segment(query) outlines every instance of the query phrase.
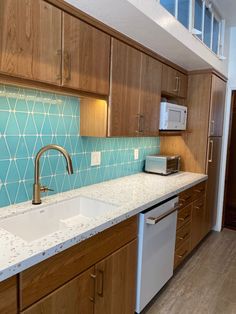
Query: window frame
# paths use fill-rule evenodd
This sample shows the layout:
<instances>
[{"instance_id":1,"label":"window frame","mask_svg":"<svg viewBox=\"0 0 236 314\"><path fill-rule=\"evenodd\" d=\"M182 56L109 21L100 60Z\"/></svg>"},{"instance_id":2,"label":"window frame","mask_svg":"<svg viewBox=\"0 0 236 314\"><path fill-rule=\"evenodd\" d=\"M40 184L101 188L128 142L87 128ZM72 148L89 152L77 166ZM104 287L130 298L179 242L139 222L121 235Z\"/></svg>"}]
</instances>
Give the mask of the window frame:
<instances>
[{"instance_id":1,"label":"window frame","mask_svg":"<svg viewBox=\"0 0 236 314\"><path fill-rule=\"evenodd\" d=\"M197 30L194 28L195 16L195 1L197 0L189 0L189 10L188 23L188 27L187 29L191 32L194 37L201 41L204 46L211 50L211 52L220 58L222 58L223 55L224 45L225 20L223 20L210 2L209 0L201 0L202 2L202 21L201 30ZM205 10L206 6L210 10L211 14L210 46L209 48L207 45L204 41L204 37L205 15ZM219 28L217 48L217 52L216 54L213 50L213 42L214 22L214 18L216 19L219 24ZM169 13L177 19L182 26L186 28L178 19L178 10L179 0L175 0L175 11L174 9L175 14ZM165 8L160 2L160 0L156 1ZM197 31L201 32L201 34L197 34ZM199 38L198 35L202 35Z\"/></svg>"}]
</instances>

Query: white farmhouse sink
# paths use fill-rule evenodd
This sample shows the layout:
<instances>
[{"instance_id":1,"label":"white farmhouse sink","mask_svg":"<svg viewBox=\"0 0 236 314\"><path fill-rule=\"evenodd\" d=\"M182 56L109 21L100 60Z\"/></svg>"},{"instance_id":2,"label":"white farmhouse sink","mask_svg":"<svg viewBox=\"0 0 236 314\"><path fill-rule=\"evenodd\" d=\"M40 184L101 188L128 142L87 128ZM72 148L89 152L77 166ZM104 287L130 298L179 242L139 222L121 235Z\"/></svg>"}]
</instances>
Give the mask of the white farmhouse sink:
<instances>
[{"instance_id":1,"label":"white farmhouse sink","mask_svg":"<svg viewBox=\"0 0 236 314\"><path fill-rule=\"evenodd\" d=\"M40 208L21 214L0 221L0 227L28 242L34 241L51 234L57 231L65 229L67 227L79 225L87 223L92 219L101 217L114 210L118 207L115 205L92 199L84 197L78 197L72 199L63 201L59 203L48 205L44 207L40 206Z\"/></svg>"}]
</instances>

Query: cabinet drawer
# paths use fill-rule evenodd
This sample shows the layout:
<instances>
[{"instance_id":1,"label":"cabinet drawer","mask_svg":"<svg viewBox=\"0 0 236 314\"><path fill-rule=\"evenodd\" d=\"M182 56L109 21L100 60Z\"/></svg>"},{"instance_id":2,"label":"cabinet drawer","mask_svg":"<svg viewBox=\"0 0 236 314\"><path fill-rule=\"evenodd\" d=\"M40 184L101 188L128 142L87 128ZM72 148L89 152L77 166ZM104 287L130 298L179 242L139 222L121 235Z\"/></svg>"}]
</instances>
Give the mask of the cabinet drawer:
<instances>
[{"instance_id":1,"label":"cabinet drawer","mask_svg":"<svg viewBox=\"0 0 236 314\"><path fill-rule=\"evenodd\" d=\"M193 192L192 188L190 189L189 189L179 194L179 204L180 208L183 208L184 207L193 201Z\"/></svg>"},{"instance_id":2,"label":"cabinet drawer","mask_svg":"<svg viewBox=\"0 0 236 314\"><path fill-rule=\"evenodd\" d=\"M206 190L206 181L204 181L197 185L192 188L193 200L196 200L204 196L205 196Z\"/></svg>"},{"instance_id":3,"label":"cabinet drawer","mask_svg":"<svg viewBox=\"0 0 236 314\"><path fill-rule=\"evenodd\" d=\"M190 221L183 226L177 230L176 237L176 249L181 246L184 241L190 237L191 231L191 223Z\"/></svg>"},{"instance_id":4,"label":"cabinet drawer","mask_svg":"<svg viewBox=\"0 0 236 314\"><path fill-rule=\"evenodd\" d=\"M16 314L17 312L17 280L16 276L14 276L2 282L0 282L0 313L5 314Z\"/></svg>"},{"instance_id":5,"label":"cabinet drawer","mask_svg":"<svg viewBox=\"0 0 236 314\"><path fill-rule=\"evenodd\" d=\"M192 208L192 204L189 204L189 205L179 210L177 220L177 230L183 226L184 225L191 220L191 214Z\"/></svg>"},{"instance_id":6,"label":"cabinet drawer","mask_svg":"<svg viewBox=\"0 0 236 314\"><path fill-rule=\"evenodd\" d=\"M177 249L176 248L175 254L174 265L174 269L186 258L189 253L191 249L191 242L189 237L187 240L185 240L183 244Z\"/></svg>"}]
</instances>

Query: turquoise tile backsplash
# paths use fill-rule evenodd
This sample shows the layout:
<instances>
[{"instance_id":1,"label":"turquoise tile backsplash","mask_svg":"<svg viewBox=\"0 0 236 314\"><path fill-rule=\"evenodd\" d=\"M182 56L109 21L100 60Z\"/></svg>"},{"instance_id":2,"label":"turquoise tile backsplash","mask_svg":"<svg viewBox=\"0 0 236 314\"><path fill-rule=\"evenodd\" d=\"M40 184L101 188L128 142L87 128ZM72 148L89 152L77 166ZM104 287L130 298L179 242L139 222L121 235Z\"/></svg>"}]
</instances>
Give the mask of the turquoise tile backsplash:
<instances>
[{"instance_id":1,"label":"turquoise tile backsplash","mask_svg":"<svg viewBox=\"0 0 236 314\"><path fill-rule=\"evenodd\" d=\"M0 85L0 207L32 199L32 188L34 172L34 159L36 154L41 147L52 143L60 145L66 148L72 157L74 169L74 175L68 176L64 159L57 151L50 151L41 158L41 183L54 189L54 193L61 192L135 173L142 171L146 154L159 153L159 138L88 138L79 136L80 111L78 98L65 96L33 90ZM101 151L101 166L91 167L91 151ZM134 148L139 148L139 160L134 160Z\"/></svg>"}]
</instances>

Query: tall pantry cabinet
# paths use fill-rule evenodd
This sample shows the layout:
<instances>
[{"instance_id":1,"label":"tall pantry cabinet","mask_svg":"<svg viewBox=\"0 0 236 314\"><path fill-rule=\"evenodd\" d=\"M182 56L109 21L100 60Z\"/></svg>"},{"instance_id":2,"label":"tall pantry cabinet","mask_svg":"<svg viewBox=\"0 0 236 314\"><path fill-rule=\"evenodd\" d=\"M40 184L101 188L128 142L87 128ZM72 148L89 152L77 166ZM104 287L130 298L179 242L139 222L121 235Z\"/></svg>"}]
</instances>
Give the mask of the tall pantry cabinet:
<instances>
[{"instance_id":1,"label":"tall pantry cabinet","mask_svg":"<svg viewBox=\"0 0 236 314\"><path fill-rule=\"evenodd\" d=\"M188 95L187 99L188 113L188 120L187 131L180 136L173 137L171 136L161 138L161 153L166 154L180 154L182 159L182 170L187 171L208 174L208 181L206 197L206 214L207 228L206 232L210 230L216 223L216 218L218 194L222 139L225 104L226 82L216 75L211 73L189 74L188 85Z\"/></svg>"}]
</instances>

